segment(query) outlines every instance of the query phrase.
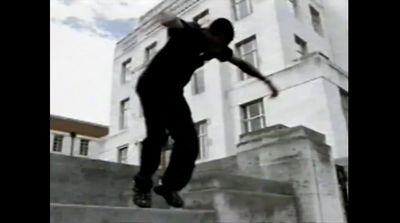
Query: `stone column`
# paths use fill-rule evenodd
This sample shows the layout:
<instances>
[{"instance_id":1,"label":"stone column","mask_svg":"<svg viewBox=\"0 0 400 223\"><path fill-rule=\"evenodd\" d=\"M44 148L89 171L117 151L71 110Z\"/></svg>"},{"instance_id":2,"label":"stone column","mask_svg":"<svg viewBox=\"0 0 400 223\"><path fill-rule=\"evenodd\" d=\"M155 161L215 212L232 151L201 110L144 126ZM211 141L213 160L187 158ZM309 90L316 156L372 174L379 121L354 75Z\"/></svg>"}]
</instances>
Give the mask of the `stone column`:
<instances>
[{"instance_id":1,"label":"stone column","mask_svg":"<svg viewBox=\"0 0 400 223\"><path fill-rule=\"evenodd\" d=\"M241 141L238 146L238 155L237 155L239 170L241 174L273 180L286 182L290 182L294 186L299 223L346 223L342 205L341 204L337 178L334 163L331 157L331 148L325 144L325 136L312 130L302 126L291 128L281 125L277 125L241 136Z\"/></svg>"}]
</instances>

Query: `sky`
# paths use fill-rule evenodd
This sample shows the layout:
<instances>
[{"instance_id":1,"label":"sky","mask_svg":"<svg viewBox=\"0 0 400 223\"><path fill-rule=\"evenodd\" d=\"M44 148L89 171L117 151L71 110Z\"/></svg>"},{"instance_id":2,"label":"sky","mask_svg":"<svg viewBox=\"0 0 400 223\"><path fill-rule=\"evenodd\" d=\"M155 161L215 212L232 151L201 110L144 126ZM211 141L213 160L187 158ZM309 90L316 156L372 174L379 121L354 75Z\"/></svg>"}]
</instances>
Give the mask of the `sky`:
<instances>
[{"instance_id":1,"label":"sky","mask_svg":"<svg viewBox=\"0 0 400 223\"><path fill-rule=\"evenodd\" d=\"M111 83L113 55L116 42L133 30L137 23L139 17L162 0L50 0L50 113L56 115L102 124L109 125L111 96Z\"/></svg>"}]
</instances>

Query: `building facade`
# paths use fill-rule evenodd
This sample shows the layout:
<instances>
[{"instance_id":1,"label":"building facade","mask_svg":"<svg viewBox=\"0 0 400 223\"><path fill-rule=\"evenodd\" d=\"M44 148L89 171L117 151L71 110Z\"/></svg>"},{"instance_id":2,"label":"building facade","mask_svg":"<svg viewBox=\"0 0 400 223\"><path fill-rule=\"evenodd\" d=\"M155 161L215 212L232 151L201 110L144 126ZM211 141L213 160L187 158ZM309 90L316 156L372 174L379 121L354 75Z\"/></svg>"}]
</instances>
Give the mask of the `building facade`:
<instances>
[{"instance_id":1,"label":"building facade","mask_svg":"<svg viewBox=\"0 0 400 223\"><path fill-rule=\"evenodd\" d=\"M201 147L199 162L216 159L236 154L240 135L276 124L283 124L290 127L304 125L326 135L328 144L333 147L333 157L347 162L348 151L347 132L348 69L347 60L347 1L343 0L165 0L141 17L139 27L116 44L113 72L110 131L102 147L93 154L93 158L138 164L140 155L140 143L145 136L144 119L135 89L137 79L151 58L167 41L166 29L154 22L154 16L163 10L169 11L188 21L196 20L201 26L208 26L215 18L224 17L230 19L235 26L235 38L230 45L236 54L259 68L262 73L273 81L280 90L280 97L269 100L270 92L264 84L242 73L233 65L212 60L195 72L191 81L185 88L185 96L192 110L192 115L198 131Z\"/></svg>"},{"instance_id":2,"label":"building facade","mask_svg":"<svg viewBox=\"0 0 400 223\"><path fill-rule=\"evenodd\" d=\"M72 156L83 157L88 158L99 152L104 144L104 140L102 138L108 134L108 127L106 126L96 124L68 118L52 115L50 115L50 152L60 154Z\"/></svg>"}]
</instances>

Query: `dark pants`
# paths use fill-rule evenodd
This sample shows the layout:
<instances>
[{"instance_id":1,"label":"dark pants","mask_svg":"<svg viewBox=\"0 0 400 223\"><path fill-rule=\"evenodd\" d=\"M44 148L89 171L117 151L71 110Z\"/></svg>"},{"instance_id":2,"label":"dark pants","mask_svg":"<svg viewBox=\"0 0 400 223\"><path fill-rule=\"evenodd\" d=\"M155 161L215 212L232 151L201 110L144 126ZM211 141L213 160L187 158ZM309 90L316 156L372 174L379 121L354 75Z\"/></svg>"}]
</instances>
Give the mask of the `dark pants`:
<instances>
[{"instance_id":1,"label":"dark pants","mask_svg":"<svg viewBox=\"0 0 400 223\"><path fill-rule=\"evenodd\" d=\"M199 143L196 131L193 122L190 109L181 91L174 92L167 89L161 90L160 88L156 88L154 82L151 87L139 79L137 87L137 92L141 102L147 130L147 136L142 143L142 151L140 161L140 168L139 172L134 178L136 187L144 191L148 191L153 187L152 177L159 167L162 148L165 145L168 138L166 131L168 131L174 142L169 164L162 179L162 183L165 188L172 191L178 191L182 189L186 186L190 179L195 166L195 162L199 152Z\"/></svg>"}]
</instances>

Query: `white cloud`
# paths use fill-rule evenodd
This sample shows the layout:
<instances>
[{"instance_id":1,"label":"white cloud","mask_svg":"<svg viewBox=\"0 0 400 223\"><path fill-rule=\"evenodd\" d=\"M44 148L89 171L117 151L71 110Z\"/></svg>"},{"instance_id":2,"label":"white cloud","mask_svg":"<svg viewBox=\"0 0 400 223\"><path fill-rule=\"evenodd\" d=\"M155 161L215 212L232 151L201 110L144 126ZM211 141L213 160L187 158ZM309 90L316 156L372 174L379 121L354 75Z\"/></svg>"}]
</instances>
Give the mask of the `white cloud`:
<instances>
[{"instance_id":1,"label":"white cloud","mask_svg":"<svg viewBox=\"0 0 400 223\"><path fill-rule=\"evenodd\" d=\"M51 0L50 5L51 12L50 17L55 19L59 19L63 20L70 16L77 17L88 22L94 22L94 18L96 17L96 13L98 13L105 17L109 19L138 18L148 10L161 1L162 0L77 0L71 4L67 5L61 0Z\"/></svg>"},{"instance_id":2,"label":"white cloud","mask_svg":"<svg viewBox=\"0 0 400 223\"><path fill-rule=\"evenodd\" d=\"M104 19L115 20L122 19L137 18L161 0L76 0L74 1L50 0L51 7L50 48L51 59L50 64L51 80L50 91L51 113L54 114L104 124L109 124L111 93L111 83L113 56L114 49L117 39L105 38L97 34L105 31L97 26L96 20L99 16ZM85 27L90 25L90 29L74 29L74 26L67 26L61 22L72 17L83 22Z\"/></svg>"}]
</instances>

